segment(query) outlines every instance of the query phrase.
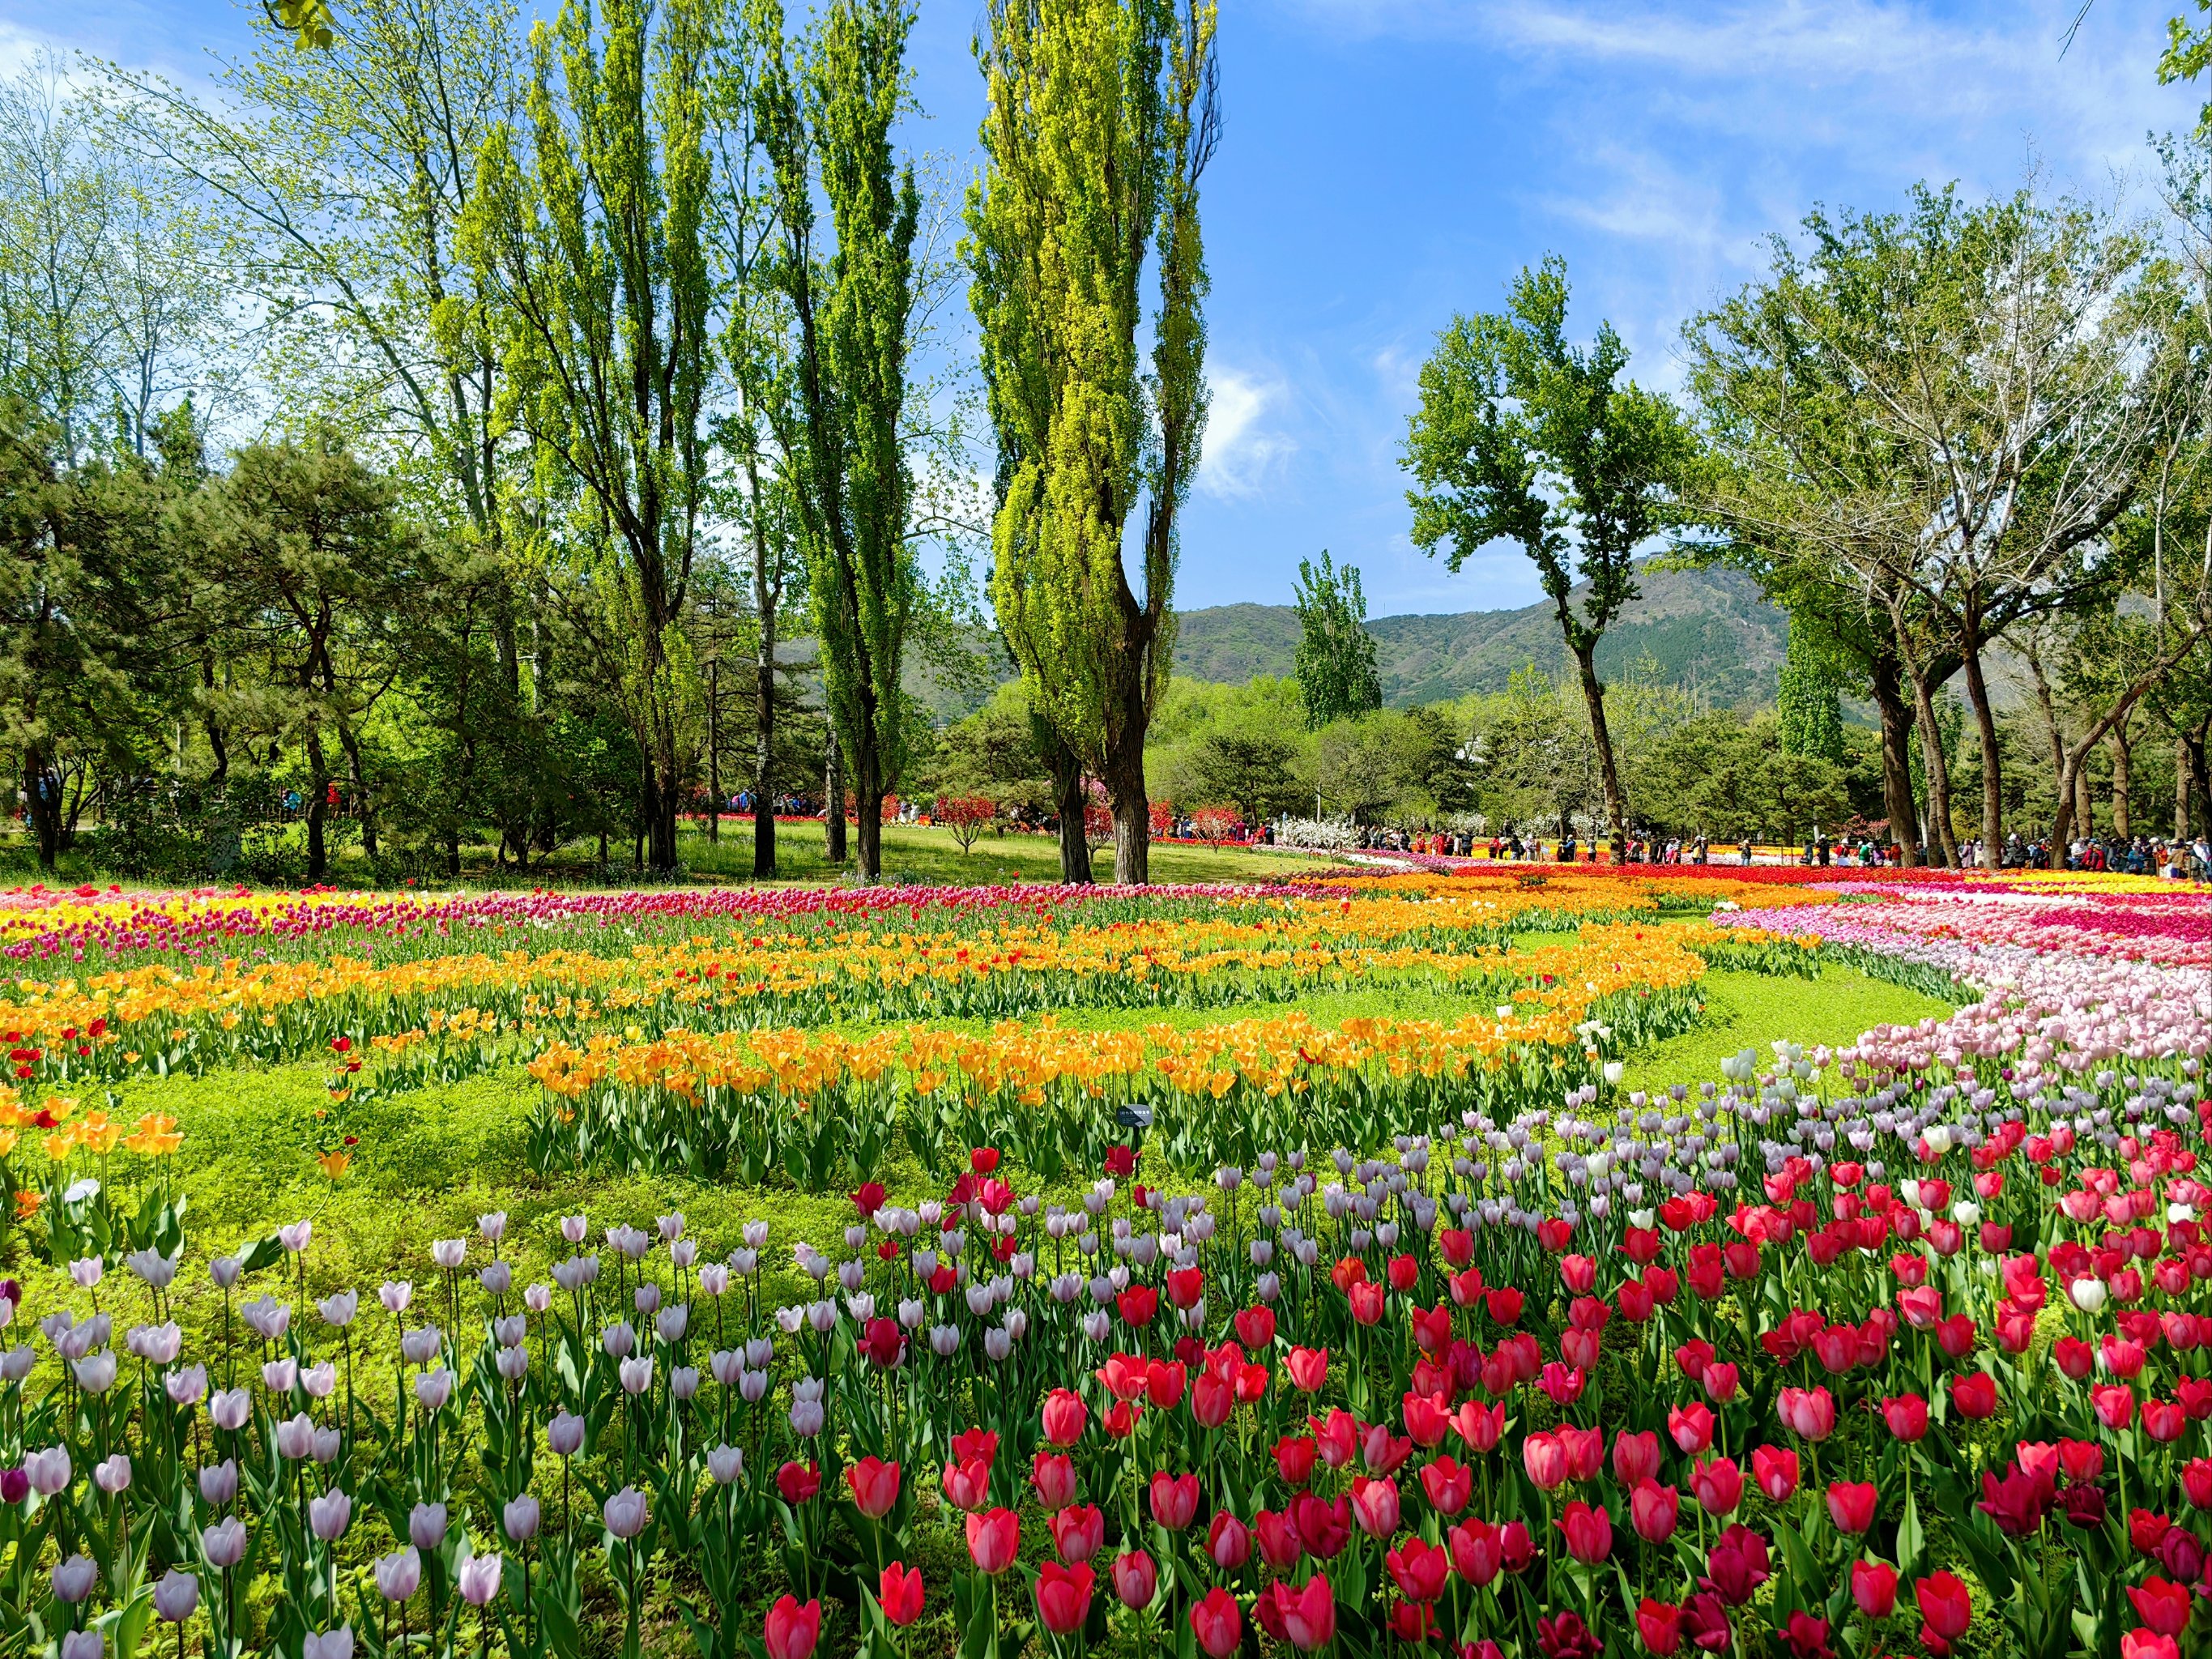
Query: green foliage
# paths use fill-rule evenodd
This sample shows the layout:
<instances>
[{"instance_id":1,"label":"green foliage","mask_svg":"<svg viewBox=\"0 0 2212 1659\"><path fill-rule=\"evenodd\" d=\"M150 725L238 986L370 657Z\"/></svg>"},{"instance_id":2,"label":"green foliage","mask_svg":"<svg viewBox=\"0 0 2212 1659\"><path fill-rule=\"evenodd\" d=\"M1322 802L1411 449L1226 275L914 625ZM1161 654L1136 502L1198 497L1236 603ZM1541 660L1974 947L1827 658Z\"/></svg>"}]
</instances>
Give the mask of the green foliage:
<instances>
[{"instance_id":1,"label":"green foliage","mask_svg":"<svg viewBox=\"0 0 2212 1659\"><path fill-rule=\"evenodd\" d=\"M703 415L713 296L704 223L710 180L702 79L712 23L702 0L683 0L656 9L640 0L611 0L599 16L573 3L532 31L526 135L502 120L485 137L459 243L489 289L508 374L497 407L533 444L542 477L557 497L574 489L581 544L593 556L592 629L646 762L644 816L656 867L672 869L683 763L679 732L696 691L681 622L697 545L707 471Z\"/></svg>"},{"instance_id":2,"label":"green foliage","mask_svg":"<svg viewBox=\"0 0 2212 1659\"><path fill-rule=\"evenodd\" d=\"M860 878L879 878L882 798L901 778L909 755L913 713L900 677L920 588L908 520L913 485L904 447L910 322L917 298L913 254L920 203L911 164L894 167L890 134L906 94L905 44L912 17L903 0L832 0L797 68L791 64L780 0L759 0L749 14L768 54L755 101L760 140L775 173L778 236L770 275L790 313L789 369L770 398L769 414L786 458L808 573L828 704L856 787ZM822 243L814 203L817 186L830 210L831 240Z\"/></svg>"},{"instance_id":3,"label":"green foliage","mask_svg":"<svg viewBox=\"0 0 2212 1659\"><path fill-rule=\"evenodd\" d=\"M1292 743L1280 732L1267 731L1217 731L1202 738L1189 766L1194 793L1186 805L1195 807L1221 803L1234 807L1246 826L1255 826L1297 804L1302 792L1291 768L1297 752Z\"/></svg>"},{"instance_id":4,"label":"green foliage","mask_svg":"<svg viewBox=\"0 0 2212 1659\"><path fill-rule=\"evenodd\" d=\"M989 164L969 198L966 247L1000 463L991 592L996 617L1022 669L1031 707L1107 787L1117 821L1116 879L1144 881L1149 829L1144 760L1146 730L1169 679L1176 518L1195 470L1207 403L1203 383L1205 270L1197 207L1198 181L1216 138L1212 0L993 0L976 45L990 105L981 134ZM1124 568L1125 528L1144 502L1139 590ZM1156 267L1159 297L1148 316L1139 290L1148 258ZM1149 375L1140 364L1139 331L1152 338Z\"/></svg>"},{"instance_id":5,"label":"green foliage","mask_svg":"<svg viewBox=\"0 0 2212 1659\"><path fill-rule=\"evenodd\" d=\"M1606 723L1604 692L1593 662L1597 641L1637 593L1633 562L1638 550L1680 518L1675 493L1686 477L1695 444L1669 401L1623 380L1628 352L1609 324L1601 324L1589 349L1571 346L1565 335L1568 289L1564 261L1554 257L1516 279L1504 312L1455 318L1421 373L1422 406L1412 418L1403 459L1419 488L1410 493L1415 544L1430 552L1445 543L1450 569L1499 538L1517 544L1533 562L1578 668L1618 856L1627 830L1626 806Z\"/></svg>"},{"instance_id":6,"label":"green foliage","mask_svg":"<svg viewBox=\"0 0 2212 1659\"><path fill-rule=\"evenodd\" d=\"M1376 711L1334 721L1316 735L1316 783L1325 811L1367 824L1388 818L1398 822L1432 822L1439 814L1462 810L1474 804L1467 776L1456 757L1455 739L1441 713L1431 708L1401 711Z\"/></svg>"},{"instance_id":7,"label":"green foliage","mask_svg":"<svg viewBox=\"0 0 2212 1659\"><path fill-rule=\"evenodd\" d=\"M1806 630L1792 629L1778 687L1778 741L1784 755L1815 757L1840 764L1844 758L1844 736L1840 700L1833 670Z\"/></svg>"},{"instance_id":8,"label":"green foliage","mask_svg":"<svg viewBox=\"0 0 2212 1659\"><path fill-rule=\"evenodd\" d=\"M1347 565L1339 573L1324 549L1319 566L1301 558L1295 603L1300 626L1295 671L1309 727L1316 730L1336 720L1381 708L1382 692L1376 661L1376 642L1364 628L1366 609L1358 568Z\"/></svg>"}]
</instances>

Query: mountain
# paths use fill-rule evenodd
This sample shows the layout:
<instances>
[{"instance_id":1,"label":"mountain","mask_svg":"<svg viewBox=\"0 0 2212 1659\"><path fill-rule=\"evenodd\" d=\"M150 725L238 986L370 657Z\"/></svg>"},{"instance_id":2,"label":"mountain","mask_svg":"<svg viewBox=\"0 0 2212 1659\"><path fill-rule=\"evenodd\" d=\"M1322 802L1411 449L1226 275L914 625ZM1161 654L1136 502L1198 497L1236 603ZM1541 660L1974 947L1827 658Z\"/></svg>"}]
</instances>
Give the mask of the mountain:
<instances>
[{"instance_id":1,"label":"mountain","mask_svg":"<svg viewBox=\"0 0 2212 1659\"><path fill-rule=\"evenodd\" d=\"M1599 671L1610 679L1647 655L1656 664L1661 680L1701 692L1717 706L1770 703L1786 642L1787 618L1762 599L1754 582L1733 570L1646 570L1639 574L1640 597L1605 635L1598 651ZM1549 601L1516 610L1370 618L1386 704L1405 706L1504 689L1514 672L1530 663L1556 677L1572 672ZM1299 629L1295 608L1245 603L1181 612L1175 650L1176 674L1194 679L1242 684L1259 674L1292 674Z\"/></svg>"}]
</instances>

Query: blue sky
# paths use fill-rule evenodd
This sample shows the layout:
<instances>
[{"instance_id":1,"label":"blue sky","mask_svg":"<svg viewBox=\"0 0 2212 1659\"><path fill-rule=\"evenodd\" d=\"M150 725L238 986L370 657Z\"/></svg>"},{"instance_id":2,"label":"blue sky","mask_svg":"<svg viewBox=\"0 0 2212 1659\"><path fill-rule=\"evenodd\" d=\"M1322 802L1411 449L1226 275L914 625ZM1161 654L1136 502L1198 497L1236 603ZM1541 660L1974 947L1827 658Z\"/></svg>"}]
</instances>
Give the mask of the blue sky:
<instances>
[{"instance_id":1,"label":"blue sky","mask_svg":"<svg viewBox=\"0 0 2212 1659\"><path fill-rule=\"evenodd\" d=\"M2154 85L2166 4L2100 0L2062 59L2061 40L2079 0L1830 1L1650 0L1219 0L1225 137L1205 186L1214 410L1206 465L1185 523L1178 603L1286 602L1299 559L1324 547L1363 569L1371 615L1521 605L1538 596L1525 560L1501 549L1451 574L1411 547L1397 450L1429 340L1455 311L1492 307L1516 269L1556 250L1566 258L1583 321L1610 317L1634 349L1638 379L1671 387L1680 322L1762 268L1761 240L1814 205L1893 206L1915 179L1959 180L1971 191L2008 191L2039 168L2047 186L2150 209L2157 203L2145 135L2192 123L2202 94ZM0 27L0 62L52 42L196 79L209 46L237 52L248 41L247 15L222 0L15 0ZM981 96L968 46L979 0L919 0L915 141L968 173Z\"/></svg>"}]
</instances>

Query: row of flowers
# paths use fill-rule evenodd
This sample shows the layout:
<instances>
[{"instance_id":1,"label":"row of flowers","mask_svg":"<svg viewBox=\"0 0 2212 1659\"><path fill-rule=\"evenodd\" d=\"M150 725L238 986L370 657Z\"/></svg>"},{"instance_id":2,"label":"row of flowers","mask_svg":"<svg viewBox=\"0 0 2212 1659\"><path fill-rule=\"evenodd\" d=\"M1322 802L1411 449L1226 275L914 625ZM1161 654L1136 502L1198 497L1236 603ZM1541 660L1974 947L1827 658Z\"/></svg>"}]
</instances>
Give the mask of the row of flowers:
<instances>
[{"instance_id":1,"label":"row of flowers","mask_svg":"<svg viewBox=\"0 0 2212 1659\"><path fill-rule=\"evenodd\" d=\"M441 951L384 960L341 954L191 965L170 959L71 977L17 980L0 1004L0 1034L15 1079L36 1085L301 1059L342 1038L352 1045L421 1035L450 1042L459 1020L470 1043L505 1035L524 1050L607 1026L649 1031L924 1018L1000 1018L1062 1006L1208 1006L1285 999L1310 988L1346 982L1445 988L1496 977L1513 934L1648 911L1661 896L1599 883L1584 892L1553 895L1427 880L1419 885L1373 884L1353 893L1259 898L1240 893L1195 910L1179 902L1134 920L1102 920L1079 908L1064 915L974 911L963 924L915 931L863 928L763 937L703 933L664 944L627 942L618 947Z\"/></svg>"},{"instance_id":2,"label":"row of flowers","mask_svg":"<svg viewBox=\"0 0 2212 1659\"><path fill-rule=\"evenodd\" d=\"M2185 1054L2028 1079L1939 1039L1731 1061L1724 1084L1620 1099L1599 1086L1391 1139L1384 1157L1273 1149L1180 1193L1139 1185L1126 1148L1070 1202L1049 1202L988 1146L925 1194L861 1186L841 1238L798 1238L759 1222L709 1248L677 1216L598 1229L580 1214L525 1242L495 1213L380 1288L329 1279L306 1222L208 1261L167 1243L99 1246L0 1296L0 1324L36 1334L0 1353L0 1642L80 1659L148 1644L155 1621L200 1627L210 1652L571 1652L691 1640L703 1656L957 1644L970 1653L1174 1642L1224 1659L1260 1633L1302 1651L1472 1647L1482 1659L1785 1649L1796 1658L1954 1647L2173 1659L2212 1585L2212 1388L2200 1060Z\"/></svg>"}]
</instances>

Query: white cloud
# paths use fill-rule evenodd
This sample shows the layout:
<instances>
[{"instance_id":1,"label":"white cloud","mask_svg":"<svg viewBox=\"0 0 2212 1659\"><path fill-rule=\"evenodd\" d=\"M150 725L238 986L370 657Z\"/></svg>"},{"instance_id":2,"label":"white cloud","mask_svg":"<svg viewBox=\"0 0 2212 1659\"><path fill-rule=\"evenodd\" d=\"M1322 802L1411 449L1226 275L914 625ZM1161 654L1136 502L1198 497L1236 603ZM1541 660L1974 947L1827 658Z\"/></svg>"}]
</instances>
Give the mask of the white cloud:
<instances>
[{"instance_id":1,"label":"white cloud","mask_svg":"<svg viewBox=\"0 0 2212 1659\"><path fill-rule=\"evenodd\" d=\"M1278 380L1251 376L1233 369L1215 367L1208 374L1211 402L1197 485L1208 495L1224 499L1257 496L1274 467L1296 450L1295 440L1267 422L1267 416L1285 399L1286 388Z\"/></svg>"}]
</instances>

